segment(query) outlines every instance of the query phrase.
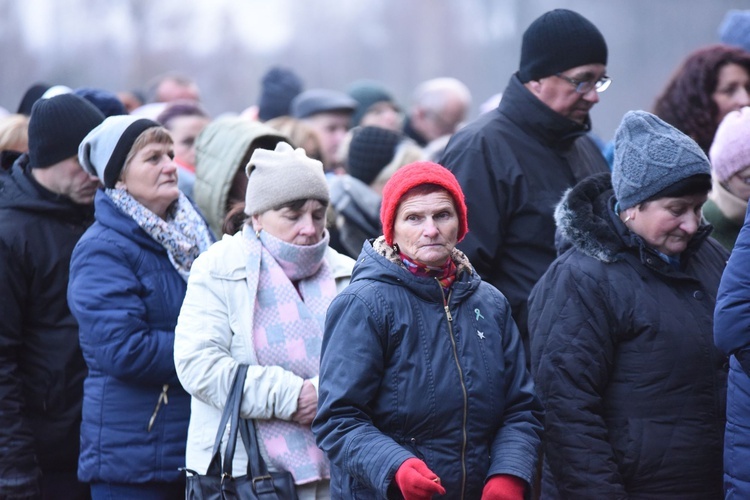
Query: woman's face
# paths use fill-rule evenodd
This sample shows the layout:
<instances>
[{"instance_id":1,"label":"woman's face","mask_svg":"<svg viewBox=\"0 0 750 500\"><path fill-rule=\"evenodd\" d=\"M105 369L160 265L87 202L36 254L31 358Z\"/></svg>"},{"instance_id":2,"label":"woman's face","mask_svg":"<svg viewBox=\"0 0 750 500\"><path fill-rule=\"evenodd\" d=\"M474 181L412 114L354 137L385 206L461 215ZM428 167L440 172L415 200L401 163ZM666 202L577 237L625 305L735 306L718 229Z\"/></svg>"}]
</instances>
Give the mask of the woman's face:
<instances>
[{"instance_id":1,"label":"woman's face","mask_svg":"<svg viewBox=\"0 0 750 500\"><path fill-rule=\"evenodd\" d=\"M166 218L166 211L173 202L178 199L180 193L177 183L177 168L173 160L174 154L172 144L150 143L137 152L130 162L124 168L119 182L116 187L124 187L137 201L162 218Z\"/></svg>"},{"instance_id":2,"label":"woman's face","mask_svg":"<svg viewBox=\"0 0 750 500\"><path fill-rule=\"evenodd\" d=\"M741 199L746 201L750 199L750 166L749 166L731 176L725 184L725 188L731 193Z\"/></svg>"},{"instance_id":3,"label":"woman's face","mask_svg":"<svg viewBox=\"0 0 750 500\"><path fill-rule=\"evenodd\" d=\"M730 63L723 66L719 71L717 85L712 97L718 108L718 113L716 123L720 123L725 116L731 111L750 105L750 76L746 70L741 66L733 63Z\"/></svg>"},{"instance_id":4,"label":"woman's face","mask_svg":"<svg viewBox=\"0 0 750 500\"><path fill-rule=\"evenodd\" d=\"M430 193L407 195L401 202L397 210L393 233L393 242L398 245L400 251L414 261L436 267L444 265L451 254L456 244L459 227L458 215L452 198L447 191L441 189Z\"/></svg>"},{"instance_id":5,"label":"woman's face","mask_svg":"<svg viewBox=\"0 0 750 500\"><path fill-rule=\"evenodd\" d=\"M193 167L195 166L195 140L200 133L210 121L209 119L201 116L180 116L170 120L170 133L174 142L174 147L175 159L183 164Z\"/></svg>"},{"instance_id":6,"label":"woman's face","mask_svg":"<svg viewBox=\"0 0 750 500\"><path fill-rule=\"evenodd\" d=\"M326 217L326 206L317 200L310 199L298 210L286 206L277 210L272 209L252 217L253 229L257 231L263 230L285 242L297 245L313 245L319 243L324 236Z\"/></svg>"},{"instance_id":7,"label":"woman's face","mask_svg":"<svg viewBox=\"0 0 750 500\"><path fill-rule=\"evenodd\" d=\"M683 252L699 227L702 217L702 207L707 198L707 194L698 194L680 197L665 197L629 209L624 212L626 216L631 218L626 223L629 229L641 237L647 245L669 256L677 255Z\"/></svg>"}]
</instances>

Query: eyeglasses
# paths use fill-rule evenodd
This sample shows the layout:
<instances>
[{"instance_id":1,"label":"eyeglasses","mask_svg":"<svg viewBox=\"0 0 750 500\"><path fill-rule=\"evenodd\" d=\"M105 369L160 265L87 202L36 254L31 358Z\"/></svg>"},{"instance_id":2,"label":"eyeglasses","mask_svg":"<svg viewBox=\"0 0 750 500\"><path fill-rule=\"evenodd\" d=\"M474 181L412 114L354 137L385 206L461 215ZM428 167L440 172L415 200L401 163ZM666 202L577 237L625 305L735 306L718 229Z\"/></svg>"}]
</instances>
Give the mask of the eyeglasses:
<instances>
[{"instance_id":1,"label":"eyeglasses","mask_svg":"<svg viewBox=\"0 0 750 500\"><path fill-rule=\"evenodd\" d=\"M598 93L604 92L610 85L612 81L610 77L604 76L598 80L583 80L583 81L574 79L560 73L556 73L555 76L568 82L574 86L577 93L581 94L585 94L589 92L593 89Z\"/></svg>"}]
</instances>

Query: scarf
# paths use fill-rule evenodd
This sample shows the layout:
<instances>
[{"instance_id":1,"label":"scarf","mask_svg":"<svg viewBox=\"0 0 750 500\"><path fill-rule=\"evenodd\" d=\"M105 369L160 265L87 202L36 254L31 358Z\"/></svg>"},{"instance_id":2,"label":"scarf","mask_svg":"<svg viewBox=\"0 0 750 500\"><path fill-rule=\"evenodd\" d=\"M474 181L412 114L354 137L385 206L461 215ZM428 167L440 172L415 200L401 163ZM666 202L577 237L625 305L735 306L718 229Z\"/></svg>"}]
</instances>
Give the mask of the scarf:
<instances>
[{"instance_id":1,"label":"scarf","mask_svg":"<svg viewBox=\"0 0 750 500\"><path fill-rule=\"evenodd\" d=\"M247 225L243 232L247 257L247 280L251 295L256 297L252 315L253 339L258 365L279 366L305 379L318 375L325 317L328 306L336 294L336 282L324 257L329 241L328 232L318 245L303 246L287 243L262 230L258 237ZM295 422L272 419L257 419L259 437L271 462L277 469L290 471L298 485L330 478L328 461L316 444L310 426L303 426Z\"/></svg>"},{"instance_id":2,"label":"scarf","mask_svg":"<svg viewBox=\"0 0 750 500\"><path fill-rule=\"evenodd\" d=\"M105 194L112 200L116 207L134 220L138 226L165 249L173 266L184 280L187 281L194 260L213 243L213 238L205 222L184 194L180 193L178 200L169 207L166 220L162 219L139 202L124 189L105 189Z\"/></svg>"},{"instance_id":3,"label":"scarf","mask_svg":"<svg viewBox=\"0 0 750 500\"><path fill-rule=\"evenodd\" d=\"M436 278L439 282L443 290L449 290L457 276L457 267L452 258L448 258L445 264L439 267L431 266L415 261L399 251L399 256L406 269L416 276L431 278Z\"/></svg>"}]
</instances>

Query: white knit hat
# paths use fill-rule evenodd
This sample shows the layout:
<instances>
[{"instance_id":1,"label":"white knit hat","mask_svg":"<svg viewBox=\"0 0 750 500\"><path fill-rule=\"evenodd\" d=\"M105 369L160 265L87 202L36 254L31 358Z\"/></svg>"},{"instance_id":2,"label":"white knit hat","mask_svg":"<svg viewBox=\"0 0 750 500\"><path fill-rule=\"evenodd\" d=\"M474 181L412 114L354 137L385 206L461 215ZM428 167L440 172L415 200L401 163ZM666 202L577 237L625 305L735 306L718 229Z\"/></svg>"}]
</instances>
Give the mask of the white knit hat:
<instances>
[{"instance_id":1,"label":"white knit hat","mask_svg":"<svg viewBox=\"0 0 750 500\"><path fill-rule=\"evenodd\" d=\"M293 149L287 142L279 142L273 151L259 148L254 151L246 168L248 183L246 193L245 214L255 215L296 200L316 199L329 202L329 192L322 163L308 157L302 148Z\"/></svg>"}]
</instances>

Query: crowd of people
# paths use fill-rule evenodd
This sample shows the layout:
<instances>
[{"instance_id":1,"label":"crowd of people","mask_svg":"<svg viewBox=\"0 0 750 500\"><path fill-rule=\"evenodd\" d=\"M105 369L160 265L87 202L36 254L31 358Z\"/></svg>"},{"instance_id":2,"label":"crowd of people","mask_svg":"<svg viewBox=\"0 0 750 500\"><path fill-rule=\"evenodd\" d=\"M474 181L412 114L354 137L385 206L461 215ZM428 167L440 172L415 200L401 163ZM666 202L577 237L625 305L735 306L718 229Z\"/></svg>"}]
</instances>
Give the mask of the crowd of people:
<instances>
[{"instance_id":1,"label":"crowd of people","mask_svg":"<svg viewBox=\"0 0 750 500\"><path fill-rule=\"evenodd\" d=\"M259 451L270 471L291 473L299 499L454 498L497 500L545 499L750 498L750 276L750 11L730 11L721 26L721 42L687 54L648 110L627 111L610 143L593 135L590 112L610 85L607 38L590 20L569 9L554 9L535 19L523 33L518 69L475 120L466 122L473 95L459 79L443 76L419 83L408 106L401 105L383 82L359 78L345 89L311 88L292 69L275 65L263 75L256 106L212 118L193 79L174 73L161 74L141 93L34 83L20 99L17 112L0 120L0 499L184 499L187 472L205 474L213 457L215 437L235 374L247 364L240 415L256 428ZM238 445L231 470L247 471L248 455Z\"/></svg>"}]
</instances>

